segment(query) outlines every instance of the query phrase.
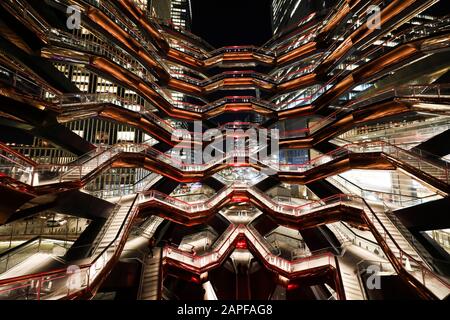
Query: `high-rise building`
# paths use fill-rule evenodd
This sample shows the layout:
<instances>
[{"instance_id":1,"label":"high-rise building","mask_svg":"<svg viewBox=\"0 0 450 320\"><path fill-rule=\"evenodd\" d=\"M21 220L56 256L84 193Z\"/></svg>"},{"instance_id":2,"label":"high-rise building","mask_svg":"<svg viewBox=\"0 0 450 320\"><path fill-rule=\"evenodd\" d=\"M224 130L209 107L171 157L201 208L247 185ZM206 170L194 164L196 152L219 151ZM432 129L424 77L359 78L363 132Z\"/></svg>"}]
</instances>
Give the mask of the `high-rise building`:
<instances>
[{"instance_id":1,"label":"high-rise building","mask_svg":"<svg viewBox=\"0 0 450 320\"><path fill-rule=\"evenodd\" d=\"M271 8L272 22L272 29L274 34L280 33L284 29L291 27L295 28L295 24L303 20L308 18L308 16L316 15L320 16L326 12L330 12L332 7L336 4L337 0L324 0L320 1L308 0L272 0Z\"/></svg>"},{"instance_id":2,"label":"high-rise building","mask_svg":"<svg viewBox=\"0 0 450 320\"><path fill-rule=\"evenodd\" d=\"M0 300L102 299L189 300L318 300L449 299L449 273L450 146L447 142L450 135L450 16L429 11L437 0L403 1L272 1L273 37L262 47L241 46L214 48L189 31L192 18L190 0L135 0L3 0L0 9Z\"/></svg>"}]
</instances>

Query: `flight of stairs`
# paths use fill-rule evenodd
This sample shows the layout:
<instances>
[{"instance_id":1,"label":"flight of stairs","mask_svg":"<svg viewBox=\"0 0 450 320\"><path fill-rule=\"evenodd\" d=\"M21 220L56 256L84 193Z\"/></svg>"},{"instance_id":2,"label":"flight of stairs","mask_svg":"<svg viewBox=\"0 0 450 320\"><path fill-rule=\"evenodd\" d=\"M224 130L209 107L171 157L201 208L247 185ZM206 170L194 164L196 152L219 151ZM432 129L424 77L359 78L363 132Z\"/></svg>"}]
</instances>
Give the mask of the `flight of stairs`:
<instances>
[{"instance_id":1,"label":"flight of stairs","mask_svg":"<svg viewBox=\"0 0 450 320\"><path fill-rule=\"evenodd\" d=\"M71 181L78 180L85 176L97 168L117 154L119 150L112 149L105 152L101 152L101 154L94 155L93 158L87 161L82 164L80 170L80 167L76 167L63 174L61 177L61 182L67 181Z\"/></svg>"},{"instance_id":2,"label":"flight of stairs","mask_svg":"<svg viewBox=\"0 0 450 320\"><path fill-rule=\"evenodd\" d=\"M422 171L427 174L435 178L448 183L450 182L449 178L450 178L448 173L444 168L437 164L433 164L421 158L420 155L414 156L416 155L408 153L405 151L401 151L397 153L395 151L393 156L399 160L412 167Z\"/></svg>"},{"instance_id":3,"label":"flight of stairs","mask_svg":"<svg viewBox=\"0 0 450 320\"><path fill-rule=\"evenodd\" d=\"M164 220L163 218L157 216L153 216L149 218L141 228L142 230L141 236L147 239L150 239L154 234L159 226Z\"/></svg>"},{"instance_id":4,"label":"flight of stairs","mask_svg":"<svg viewBox=\"0 0 450 320\"><path fill-rule=\"evenodd\" d=\"M341 275L341 278L346 296L346 300L364 300L364 296L356 273L356 269L354 269L355 263L359 259L352 259L350 252L346 250L347 246L351 245L351 241L346 233L342 232L341 227L339 221L338 223L328 224L328 228L333 232L338 240L341 244L344 249L341 256L337 256L338 261Z\"/></svg>"},{"instance_id":5,"label":"flight of stairs","mask_svg":"<svg viewBox=\"0 0 450 320\"><path fill-rule=\"evenodd\" d=\"M351 267L345 262L346 258L338 257L339 264L341 276L346 298L346 300L364 300L364 298L361 287L359 283L358 277L355 270Z\"/></svg>"},{"instance_id":6,"label":"flight of stairs","mask_svg":"<svg viewBox=\"0 0 450 320\"><path fill-rule=\"evenodd\" d=\"M383 225L386 229L391 235L403 251L405 252L416 260L420 262L423 262L423 260L419 255L417 252L405 238L397 228L386 215L385 213L379 212L378 211L377 215Z\"/></svg>"},{"instance_id":7,"label":"flight of stairs","mask_svg":"<svg viewBox=\"0 0 450 320\"><path fill-rule=\"evenodd\" d=\"M96 239L97 243L95 248L94 255L95 256L102 252L114 239L117 235L117 234L125 219L130 208L131 202L120 206L117 211L112 213L108 219L104 227L105 229L100 234L98 239Z\"/></svg>"},{"instance_id":8,"label":"flight of stairs","mask_svg":"<svg viewBox=\"0 0 450 320\"><path fill-rule=\"evenodd\" d=\"M341 247L343 247L348 244L352 242L352 239L349 238L347 234L342 231L341 228L344 226L340 226L340 222L336 222L336 223L329 224L327 225L328 227L333 233L341 244Z\"/></svg>"},{"instance_id":9,"label":"flight of stairs","mask_svg":"<svg viewBox=\"0 0 450 320\"><path fill-rule=\"evenodd\" d=\"M139 296L139 300L158 300L158 290L160 278L160 264L162 249L158 247L153 249L153 258L150 254L147 258L145 262L143 273L141 281L142 281Z\"/></svg>"},{"instance_id":10,"label":"flight of stairs","mask_svg":"<svg viewBox=\"0 0 450 320\"><path fill-rule=\"evenodd\" d=\"M379 218L383 221L386 217L390 220L391 224L395 226L400 234L401 234L407 239L406 237L409 237L409 242L415 251L420 255L421 259L427 262L431 265L434 263L433 258L429 253L418 240L414 238L414 237L410 232L396 216L393 212L389 211L384 213L386 214Z\"/></svg>"}]
</instances>

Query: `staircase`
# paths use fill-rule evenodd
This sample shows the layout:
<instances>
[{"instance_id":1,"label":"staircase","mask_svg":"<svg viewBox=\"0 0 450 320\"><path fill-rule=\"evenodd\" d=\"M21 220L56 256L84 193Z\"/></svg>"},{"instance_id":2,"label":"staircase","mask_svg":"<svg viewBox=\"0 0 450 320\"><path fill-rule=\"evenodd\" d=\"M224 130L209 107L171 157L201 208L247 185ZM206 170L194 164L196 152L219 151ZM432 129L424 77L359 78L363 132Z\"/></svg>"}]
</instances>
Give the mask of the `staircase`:
<instances>
[{"instance_id":1,"label":"staircase","mask_svg":"<svg viewBox=\"0 0 450 320\"><path fill-rule=\"evenodd\" d=\"M416 260L422 262L424 262L422 258L418 253L405 238L402 234L386 215L386 214L381 212L377 212L377 215L383 225L391 235L400 247L405 252L411 256Z\"/></svg>"},{"instance_id":2,"label":"staircase","mask_svg":"<svg viewBox=\"0 0 450 320\"><path fill-rule=\"evenodd\" d=\"M346 300L365 300L359 281L356 269L353 268L351 264L350 265L348 261L351 259L346 258L344 253L344 257L337 257L339 263L341 278L343 284Z\"/></svg>"},{"instance_id":3,"label":"staircase","mask_svg":"<svg viewBox=\"0 0 450 320\"><path fill-rule=\"evenodd\" d=\"M353 242L353 239L349 237L349 235L341 230L342 226L341 227L341 222L336 222L331 224L327 224L327 226L332 233L333 231L333 233L341 245L341 249L344 249L344 247Z\"/></svg>"},{"instance_id":4,"label":"staircase","mask_svg":"<svg viewBox=\"0 0 450 320\"><path fill-rule=\"evenodd\" d=\"M402 263L404 269L426 287L439 299L443 299L450 295L450 286L447 281L432 272L431 267L427 268L426 263L411 246L398 230L386 216L383 211L376 214L380 221L377 220L372 213L366 212L373 225L381 237L384 237L386 243L390 250L395 256L398 261ZM385 234L383 227L387 230L389 234ZM410 257L406 257L405 253L411 256ZM398 244L398 248L394 242L394 240ZM391 235L392 239L388 236Z\"/></svg>"},{"instance_id":5,"label":"staircase","mask_svg":"<svg viewBox=\"0 0 450 320\"><path fill-rule=\"evenodd\" d=\"M145 263L141 280L142 280L138 299L142 300L158 300L159 293L160 269L160 262L162 258L162 249L158 247L153 249L153 258L150 254L145 261Z\"/></svg>"},{"instance_id":6,"label":"staircase","mask_svg":"<svg viewBox=\"0 0 450 320\"><path fill-rule=\"evenodd\" d=\"M80 165L70 170L66 173L61 176L61 182L78 180L82 178L88 174L119 153L119 148L113 147L107 151L101 152L101 150L99 154L95 154L92 159L88 160Z\"/></svg>"},{"instance_id":7,"label":"staircase","mask_svg":"<svg viewBox=\"0 0 450 320\"><path fill-rule=\"evenodd\" d=\"M343 284L346 300L365 300L365 298L360 285L357 273L357 271L354 267L358 261L358 258L352 254L351 250L346 250L352 247L351 240L346 233L342 232L339 225L341 223L337 222L338 223L329 224L327 225L329 229L333 232L340 243L343 250L341 256L337 256L338 261L341 275L341 279Z\"/></svg>"},{"instance_id":8,"label":"staircase","mask_svg":"<svg viewBox=\"0 0 450 320\"><path fill-rule=\"evenodd\" d=\"M133 198L128 199L130 200L125 200L117 205L116 210L111 214L101 232L97 238L95 248L93 251L94 256L97 256L99 254L114 240L118 233L126 218L131 206Z\"/></svg>"},{"instance_id":9,"label":"staircase","mask_svg":"<svg viewBox=\"0 0 450 320\"><path fill-rule=\"evenodd\" d=\"M440 166L437 164L433 164L425 160L418 155L414 157L413 155L408 154L405 152L399 152L394 155L398 156L398 159L402 161L408 165L412 167L422 171L433 177L442 181L446 183L450 182L449 178L449 174L447 168Z\"/></svg>"},{"instance_id":10,"label":"staircase","mask_svg":"<svg viewBox=\"0 0 450 320\"><path fill-rule=\"evenodd\" d=\"M141 228L142 231L141 236L147 239L150 239L155 233L160 224L164 221L164 219L160 217L156 216L153 216L149 218L148 219Z\"/></svg>"},{"instance_id":11,"label":"staircase","mask_svg":"<svg viewBox=\"0 0 450 320\"><path fill-rule=\"evenodd\" d=\"M416 240L410 232L403 224L395 215L391 210L382 215L379 216L382 222L387 217L391 223L398 231L410 244L420 256L423 260L427 262L431 267L435 263L433 258L420 242ZM387 227L385 223L386 229Z\"/></svg>"}]
</instances>

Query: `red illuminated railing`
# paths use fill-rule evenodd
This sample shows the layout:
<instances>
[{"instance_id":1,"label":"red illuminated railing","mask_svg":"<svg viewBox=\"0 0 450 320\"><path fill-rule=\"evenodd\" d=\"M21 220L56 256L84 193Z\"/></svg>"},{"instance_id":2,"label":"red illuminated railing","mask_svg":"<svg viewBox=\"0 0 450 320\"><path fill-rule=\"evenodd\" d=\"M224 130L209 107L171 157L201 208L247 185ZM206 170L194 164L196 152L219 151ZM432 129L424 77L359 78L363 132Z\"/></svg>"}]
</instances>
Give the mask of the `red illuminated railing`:
<instances>
[{"instance_id":1,"label":"red illuminated railing","mask_svg":"<svg viewBox=\"0 0 450 320\"><path fill-rule=\"evenodd\" d=\"M171 261L177 265L181 265L190 270L199 273L205 272L221 264L229 252L236 247L238 239L246 239L267 264L273 269L284 274L291 274L322 267L336 267L336 261L333 254L325 250L314 252L309 256L293 260L287 260L278 256L274 255L268 247L254 231L243 225L231 225L224 233L225 236L216 240L211 251L202 255L197 255L184 251L172 246L166 246L163 251L163 259Z\"/></svg>"}]
</instances>

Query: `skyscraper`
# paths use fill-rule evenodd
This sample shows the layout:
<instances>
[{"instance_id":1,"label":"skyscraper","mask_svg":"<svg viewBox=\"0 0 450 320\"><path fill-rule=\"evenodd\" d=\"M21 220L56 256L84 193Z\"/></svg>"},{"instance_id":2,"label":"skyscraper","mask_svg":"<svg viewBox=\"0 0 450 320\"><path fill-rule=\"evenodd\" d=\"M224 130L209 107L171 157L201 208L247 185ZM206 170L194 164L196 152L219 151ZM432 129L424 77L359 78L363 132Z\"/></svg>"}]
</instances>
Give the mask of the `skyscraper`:
<instances>
[{"instance_id":1,"label":"skyscraper","mask_svg":"<svg viewBox=\"0 0 450 320\"><path fill-rule=\"evenodd\" d=\"M146 300L323 300L446 299L450 293L449 276L449 143L449 17L432 11L435 0L405 1L273 1L271 8L273 36L263 47L237 46L214 48L190 31L192 16L190 1L5 0L0 5L0 300L53 300L57 299Z\"/></svg>"}]
</instances>

